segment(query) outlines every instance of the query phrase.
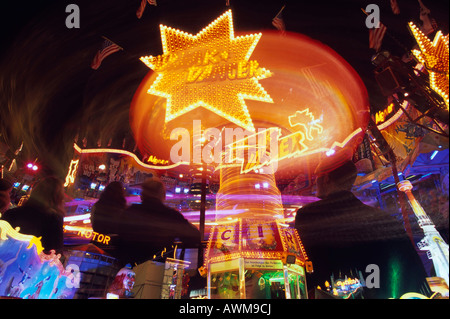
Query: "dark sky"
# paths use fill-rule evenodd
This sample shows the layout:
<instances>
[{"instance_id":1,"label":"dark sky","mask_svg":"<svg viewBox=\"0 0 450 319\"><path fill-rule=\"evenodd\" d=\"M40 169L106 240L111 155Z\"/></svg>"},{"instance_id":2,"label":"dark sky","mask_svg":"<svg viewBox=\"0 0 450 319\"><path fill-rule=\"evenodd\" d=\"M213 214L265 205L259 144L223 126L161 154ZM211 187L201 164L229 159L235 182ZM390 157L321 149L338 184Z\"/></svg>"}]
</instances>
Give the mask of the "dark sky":
<instances>
[{"instance_id":1,"label":"dark sky","mask_svg":"<svg viewBox=\"0 0 450 319\"><path fill-rule=\"evenodd\" d=\"M77 134L81 138L88 136L90 143L100 138L107 139L111 136L121 143L123 137L130 136L128 113L131 100L135 91L149 69L138 58L144 55L157 55L162 53L159 29L160 23L195 34L228 9L224 0L157 0L158 7L148 5L141 20L136 18L136 12L141 0L78 0L66 1L58 0L36 1L2 1L0 8L1 35L0 68L0 97L2 141L14 149L24 140L24 156L37 157L53 170L65 172L71 155L72 143ZM389 34L384 37L383 48L400 56L412 47L413 42L406 25L410 19L419 23L419 5L417 0L398 0L401 14L397 16L392 13L388 0L309 1L297 0L230 0L236 31L253 31L274 30L271 21L284 4L283 17L287 30L304 34L331 47L352 65L366 84L373 107L379 107L384 100L375 82L370 58L375 53L368 45L368 31L365 25L365 16L361 10L371 3L379 5L381 12L381 20L388 28ZM90 63L102 41L101 36L106 36L125 49L106 59L98 70L91 70ZM448 0L423 0L442 30L448 34ZM71 3L77 4L80 9L80 29L68 29L65 24L67 15L66 6Z\"/></svg>"}]
</instances>

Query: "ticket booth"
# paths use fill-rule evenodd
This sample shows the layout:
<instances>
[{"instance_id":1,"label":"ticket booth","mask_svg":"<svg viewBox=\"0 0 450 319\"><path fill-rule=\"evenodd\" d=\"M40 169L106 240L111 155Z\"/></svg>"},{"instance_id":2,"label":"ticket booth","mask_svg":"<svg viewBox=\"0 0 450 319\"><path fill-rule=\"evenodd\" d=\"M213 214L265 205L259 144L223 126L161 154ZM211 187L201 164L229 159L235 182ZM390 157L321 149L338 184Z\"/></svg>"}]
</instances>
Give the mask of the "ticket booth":
<instances>
[{"instance_id":1,"label":"ticket booth","mask_svg":"<svg viewBox=\"0 0 450 319\"><path fill-rule=\"evenodd\" d=\"M220 223L213 227L205 254L205 262L208 273L208 299L307 299L306 270L310 263L308 259L296 230L281 222L274 220L236 219Z\"/></svg>"}]
</instances>

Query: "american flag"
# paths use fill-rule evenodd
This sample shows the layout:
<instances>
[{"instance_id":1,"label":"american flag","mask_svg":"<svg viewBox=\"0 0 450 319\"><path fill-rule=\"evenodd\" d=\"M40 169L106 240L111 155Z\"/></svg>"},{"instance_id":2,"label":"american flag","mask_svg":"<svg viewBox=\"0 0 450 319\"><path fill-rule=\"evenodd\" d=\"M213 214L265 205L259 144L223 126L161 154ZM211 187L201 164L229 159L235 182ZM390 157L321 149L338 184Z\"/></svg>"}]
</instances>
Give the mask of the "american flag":
<instances>
[{"instance_id":1,"label":"american flag","mask_svg":"<svg viewBox=\"0 0 450 319\"><path fill-rule=\"evenodd\" d=\"M424 5L422 1L419 0L420 10L420 20L423 22L421 27L420 28L421 31L426 35L428 35L432 33L437 30L438 27L435 19L430 17L430 10Z\"/></svg>"},{"instance_id":2,"label":"american flag","mask_svg":"<svg viewBox=\"0 0 450 319\"><path fill-rule=\"evenodd\" d=\"M397 15L400 14L400 8L399 8L397 0L390 0L391 8L393 13Z\"/></svg>"},{"instance_id":3,"label":"american flag","mask_svg":"<svg viewBox=\"0 0 450 319\"><path fill-rule=\"evenodd\" d=\"M103 60L108 56L122 49L122 48L113 42L108 39L105 39L100 49L96 54L91 64L91 68L95 70L99 68Z\"/></svg>"},{"instance_id":4,"label":"american flag","mask_svg":"<svg viewBox=\"0 0 450 319\"><path fill-rule=\"evenodd\" d=\"M386 26L380 22L378 28L373 28L369 30L369 47L374 49L378 52L380 48L385 34L387 30Z\"/></svg>"},{"instance_id":5,"label":"american flag","mask_svg":"<svg viewBox=\"0 0 450 319\"><path fill-rule=\"evenodd\" d=\"M278 13L273 19L272 21L272 25L277 29L283 33L286 31L284 21L282 17L282 12L284 8L284 5L281 10Z\"/></svg>"},{"instance_id":6,"label":"american flag","mask_svg":"<svg viewBox=\"0 0 450 319\"><path fill-rule=\"evenodd\" d=\"M146 7L147 2L151 5L157 6L157 4L156 0L141 0L141 3L136 13L137 18L141 18Z\"/></svg>"}]
</instances>

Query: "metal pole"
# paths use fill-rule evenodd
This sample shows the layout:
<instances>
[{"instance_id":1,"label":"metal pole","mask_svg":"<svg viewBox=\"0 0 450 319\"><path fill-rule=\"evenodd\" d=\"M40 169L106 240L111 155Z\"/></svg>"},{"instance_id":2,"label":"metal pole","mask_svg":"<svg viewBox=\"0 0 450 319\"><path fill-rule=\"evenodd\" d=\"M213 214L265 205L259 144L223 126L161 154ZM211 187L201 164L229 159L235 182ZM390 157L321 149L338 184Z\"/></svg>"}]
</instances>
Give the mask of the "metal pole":
<instances>
[{"instance_id":1,"label":"metal pole","mask_svg":"<svg viewBox=\"0 0 450 319\"><path fill-rule=\"evenodd\" d=\"M391 165L392 172L395 182L403 219L406 232L410 240L414 247L415 247L411 226L409 221L409 217L406 200L404 196L404 193L399 190L398 185L399 179L398 174L396 157L392 149L385 139L372 119L369 119L369 129L376 139L376 142L383 154L387 155L389 161Z\"/></svg>"},{"instance_id":2,"label":"metal pole","mask_svg":"<svg viewBox=\"0 0 450 319\"><path fill-rule=\"evenodd\" d=\"M205 223L206 201L206 179L207 173L206 171L207 167L205 163L203 163L202 166L202 173L201 194L200 216L199 227L199 229L201 237L201 244L199 249L198 258L198 267L202 267L200 266L203 265L203 243L205 236Z\"/></svg>"},{"instance_id":3,"label":"metal pole","mask_svg":"<svg viewBox=\"0 0 450 319\"><path fill-rule=\"evenodd\" d=\"M389 152L388 156L390 161L396 188L399 199L402 215L404 221L405 229L407 233L409 238L415 248L415 244L412 232L412 229L409 220L409 216L407 207L407 203L405 198L405 194L399 190L398 184L400 181L398 176L398 172L397 168L395 155L391 149Z\"/></svg>"}]
</instances>

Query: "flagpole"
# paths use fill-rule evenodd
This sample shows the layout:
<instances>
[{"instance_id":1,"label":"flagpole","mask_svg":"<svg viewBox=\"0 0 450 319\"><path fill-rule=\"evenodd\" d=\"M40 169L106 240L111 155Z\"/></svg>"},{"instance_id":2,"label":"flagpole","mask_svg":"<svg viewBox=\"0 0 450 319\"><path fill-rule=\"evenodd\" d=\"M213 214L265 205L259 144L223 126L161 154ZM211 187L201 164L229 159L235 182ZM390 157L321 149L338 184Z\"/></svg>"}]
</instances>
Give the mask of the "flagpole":
<instances>
[{"instance_id":1,"label":"flagpole","mask_svg":"<svg viewBox=\"0 0 450 319\"><path fill-rule=\"evenodd\" d=\"M110 39L104 36L101 37L105 40L107 40L113 43L118 46L118 48L121 50L125 50L123 48L116 43Z\"/></svg>"},{"instance_id":2,"label":"flagpole","mask_svg":"<svg viewBox=\"0 0 450 319\"><path fill-rule=\"evenodd\" d=\"M283 6L277 14L276 16L278 16L280 13L281 15L281 13L284 9L286 5L283 5Z\"/></svg>"}]
</instances>

